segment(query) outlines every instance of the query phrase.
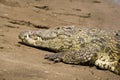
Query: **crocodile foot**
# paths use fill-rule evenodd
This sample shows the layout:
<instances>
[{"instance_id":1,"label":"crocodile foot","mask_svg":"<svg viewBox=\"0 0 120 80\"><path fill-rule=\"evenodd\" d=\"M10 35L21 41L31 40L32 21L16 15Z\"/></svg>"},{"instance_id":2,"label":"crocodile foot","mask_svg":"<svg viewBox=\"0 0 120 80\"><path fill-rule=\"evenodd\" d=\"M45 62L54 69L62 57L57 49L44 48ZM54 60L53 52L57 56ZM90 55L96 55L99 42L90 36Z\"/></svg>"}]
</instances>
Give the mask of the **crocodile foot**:
<instances>
[{"instance_id":1,"label":"crocodile foot","mask_svg":"<svg viewBox=\"0 0 120 80\"><path fill-rule=\"evenodd\" d=\"M53 54L46 54L44 58L55 62L55 63L58 62L62 62L62 58L63 54L61 53L57 53Z\"/></svg>"}]
</instances>

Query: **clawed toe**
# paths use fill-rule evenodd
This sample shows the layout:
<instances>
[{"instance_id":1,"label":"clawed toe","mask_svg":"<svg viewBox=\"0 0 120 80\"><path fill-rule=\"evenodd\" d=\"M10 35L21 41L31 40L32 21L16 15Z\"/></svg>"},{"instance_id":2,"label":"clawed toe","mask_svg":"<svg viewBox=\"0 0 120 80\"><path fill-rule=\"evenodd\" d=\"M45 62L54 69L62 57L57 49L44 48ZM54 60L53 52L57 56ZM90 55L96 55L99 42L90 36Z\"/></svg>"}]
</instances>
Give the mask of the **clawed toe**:
<instances>
[{"instance_id":1,"label":"clawed toe","mask_svg":"<svg viewBox=\"0 0 120 80\"><path fill-rule=\"evenodd\" d=\"M46 54L44 58L45 59L49 59L49 58L51 55L50 54Z\"/></svg>"},{"instance_id":2,"label":"clawed toe","mask_svg":"<svg viewBox=\"0 0 120 80\"><path fill-rule=\"evenodd\" d=\"M56 62L61 62L62 60L61 56L58 54L46 54L44 58L45 59L46 59Z\"/></svg>"}]
</instances>

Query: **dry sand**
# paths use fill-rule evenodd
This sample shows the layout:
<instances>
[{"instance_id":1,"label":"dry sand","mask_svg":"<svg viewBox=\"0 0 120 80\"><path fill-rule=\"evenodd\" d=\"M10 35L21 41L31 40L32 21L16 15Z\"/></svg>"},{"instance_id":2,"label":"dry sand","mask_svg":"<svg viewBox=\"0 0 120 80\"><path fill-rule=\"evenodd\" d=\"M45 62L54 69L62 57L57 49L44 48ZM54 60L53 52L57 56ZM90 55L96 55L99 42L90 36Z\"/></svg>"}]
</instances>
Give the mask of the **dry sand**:
<instances>
[{"instance_id":1,"label":"dry sand","mask_svg":"<svg viewBox=\"0 0 120 80\"><path fill-rule=\"evenodd\" d=\"M45 54L50 54L53 52L50 52L23 45L18 43L20 41L17 36L21 31L26 30L36 30L42 28L49 28L57 26L68 25L76 25L80 27L97 27L103 29L111 30L115 30L120 29L120 6L110 2L111 1L103 0L0 0L0 80L120 80L120 76L113 73L109 71L96 69L96 67L83 66L79 65L70 65L62 63L59 63L55 64L50 61L45 60L44 57Z\"/></svg>"}]
</instances>

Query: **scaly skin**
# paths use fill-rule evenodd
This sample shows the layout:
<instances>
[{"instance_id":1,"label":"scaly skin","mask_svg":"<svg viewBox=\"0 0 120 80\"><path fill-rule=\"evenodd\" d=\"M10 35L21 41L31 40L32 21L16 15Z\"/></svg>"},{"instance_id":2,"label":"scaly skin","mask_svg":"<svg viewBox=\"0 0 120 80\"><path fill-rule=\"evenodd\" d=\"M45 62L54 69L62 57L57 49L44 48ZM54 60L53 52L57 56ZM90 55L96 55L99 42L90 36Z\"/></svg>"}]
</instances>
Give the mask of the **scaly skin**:
<instances>
[{"instance_id":1,"label":"scaly skin","mask_svg":"<svg viewBox=\"0 0 120 80\"><path fill-rule=\"evenodd\" d=\"M29 45L42 48L47 48L57 52L59 53L47 55L46 54L45 59L47 59L52 60L56 62L60 62L61 61L65 63L76 64L83 64L87 65L92 64L97 66L102 69L106 69L111 71L117 74L120 74L120 31L114 32L106 31L98 29L94 29L80 28L72 26L66 26L62 27L59 27L51 29L41 29L37 31L25 31L20 33L19 36L23 43Z\"/></svg>"}]
</instances>

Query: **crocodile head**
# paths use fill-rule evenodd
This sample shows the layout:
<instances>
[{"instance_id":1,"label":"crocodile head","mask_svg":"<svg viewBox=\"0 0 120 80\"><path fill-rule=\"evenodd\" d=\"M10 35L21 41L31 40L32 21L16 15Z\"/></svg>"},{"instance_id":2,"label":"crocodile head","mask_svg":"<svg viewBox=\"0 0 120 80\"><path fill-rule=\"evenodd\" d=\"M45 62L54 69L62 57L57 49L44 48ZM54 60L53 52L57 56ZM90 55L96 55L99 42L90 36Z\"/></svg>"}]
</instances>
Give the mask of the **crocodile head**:
<instances>
[{"instance_id":1,"label":"crocodile head","mask_svg":"<svg viewBox=\"0 0 120 80\"><path fill-rule=\"evenodd\" d=\"M24 31L20 33L18 37L19 37L20 40L21 38L22 43L29 45L34 45L36 40L38 40L39 37L36 35L35 37L35 32L33 31Z\"/></svg>"},{"instance_id":2,"label":"crocodile head","mask_svg":"<svg viewBox=\"0 0 120 80\"><path fill-rule=\"evenodd\" d=\"M38 43L46 41L53 39L57 37L57 33L56 35L55 31L45 29L41 29L37 31L30 31L32 30L26 31L24 31L19 34L19 39L21 39L23 43L30 45L37 46Z\"/></svg>"},{"instance_id":3,"label":"crocodile head","mask_svg":"<svg viewBox=\"0 0 120 80\"><path fill-rule=\"evenodd\" d=\"M39 43L43 41L46 41L51 40L57 37L57 32L56 34L57 30L56 31L54 30L41 29L37 31L29 31L31 30L27 31L24 31L19 34L19 39L21 39L23 43L33 45L35 46L36 42L40 42Z\"/></svg>"},{"instance_id":4,"label":"crocodile head","mask_svg":"<svg viewBox=\"0 0 120 80\"><path fill-rule=\"evenodd\" d=\"M47 48L51 50L58 51L65 49L65 50L68 49L69 49L69 46L70 48L72 43L71 42L72 39L71 38L75 30L74 29L76 28L72 27L58 27L60 28L48 29L40 29L36 31L25 31L20 33L19 35L19 39L21 39L22 43L32 46L43 48L47 49L45 48Z\"/></svg>"}]
</instances>

